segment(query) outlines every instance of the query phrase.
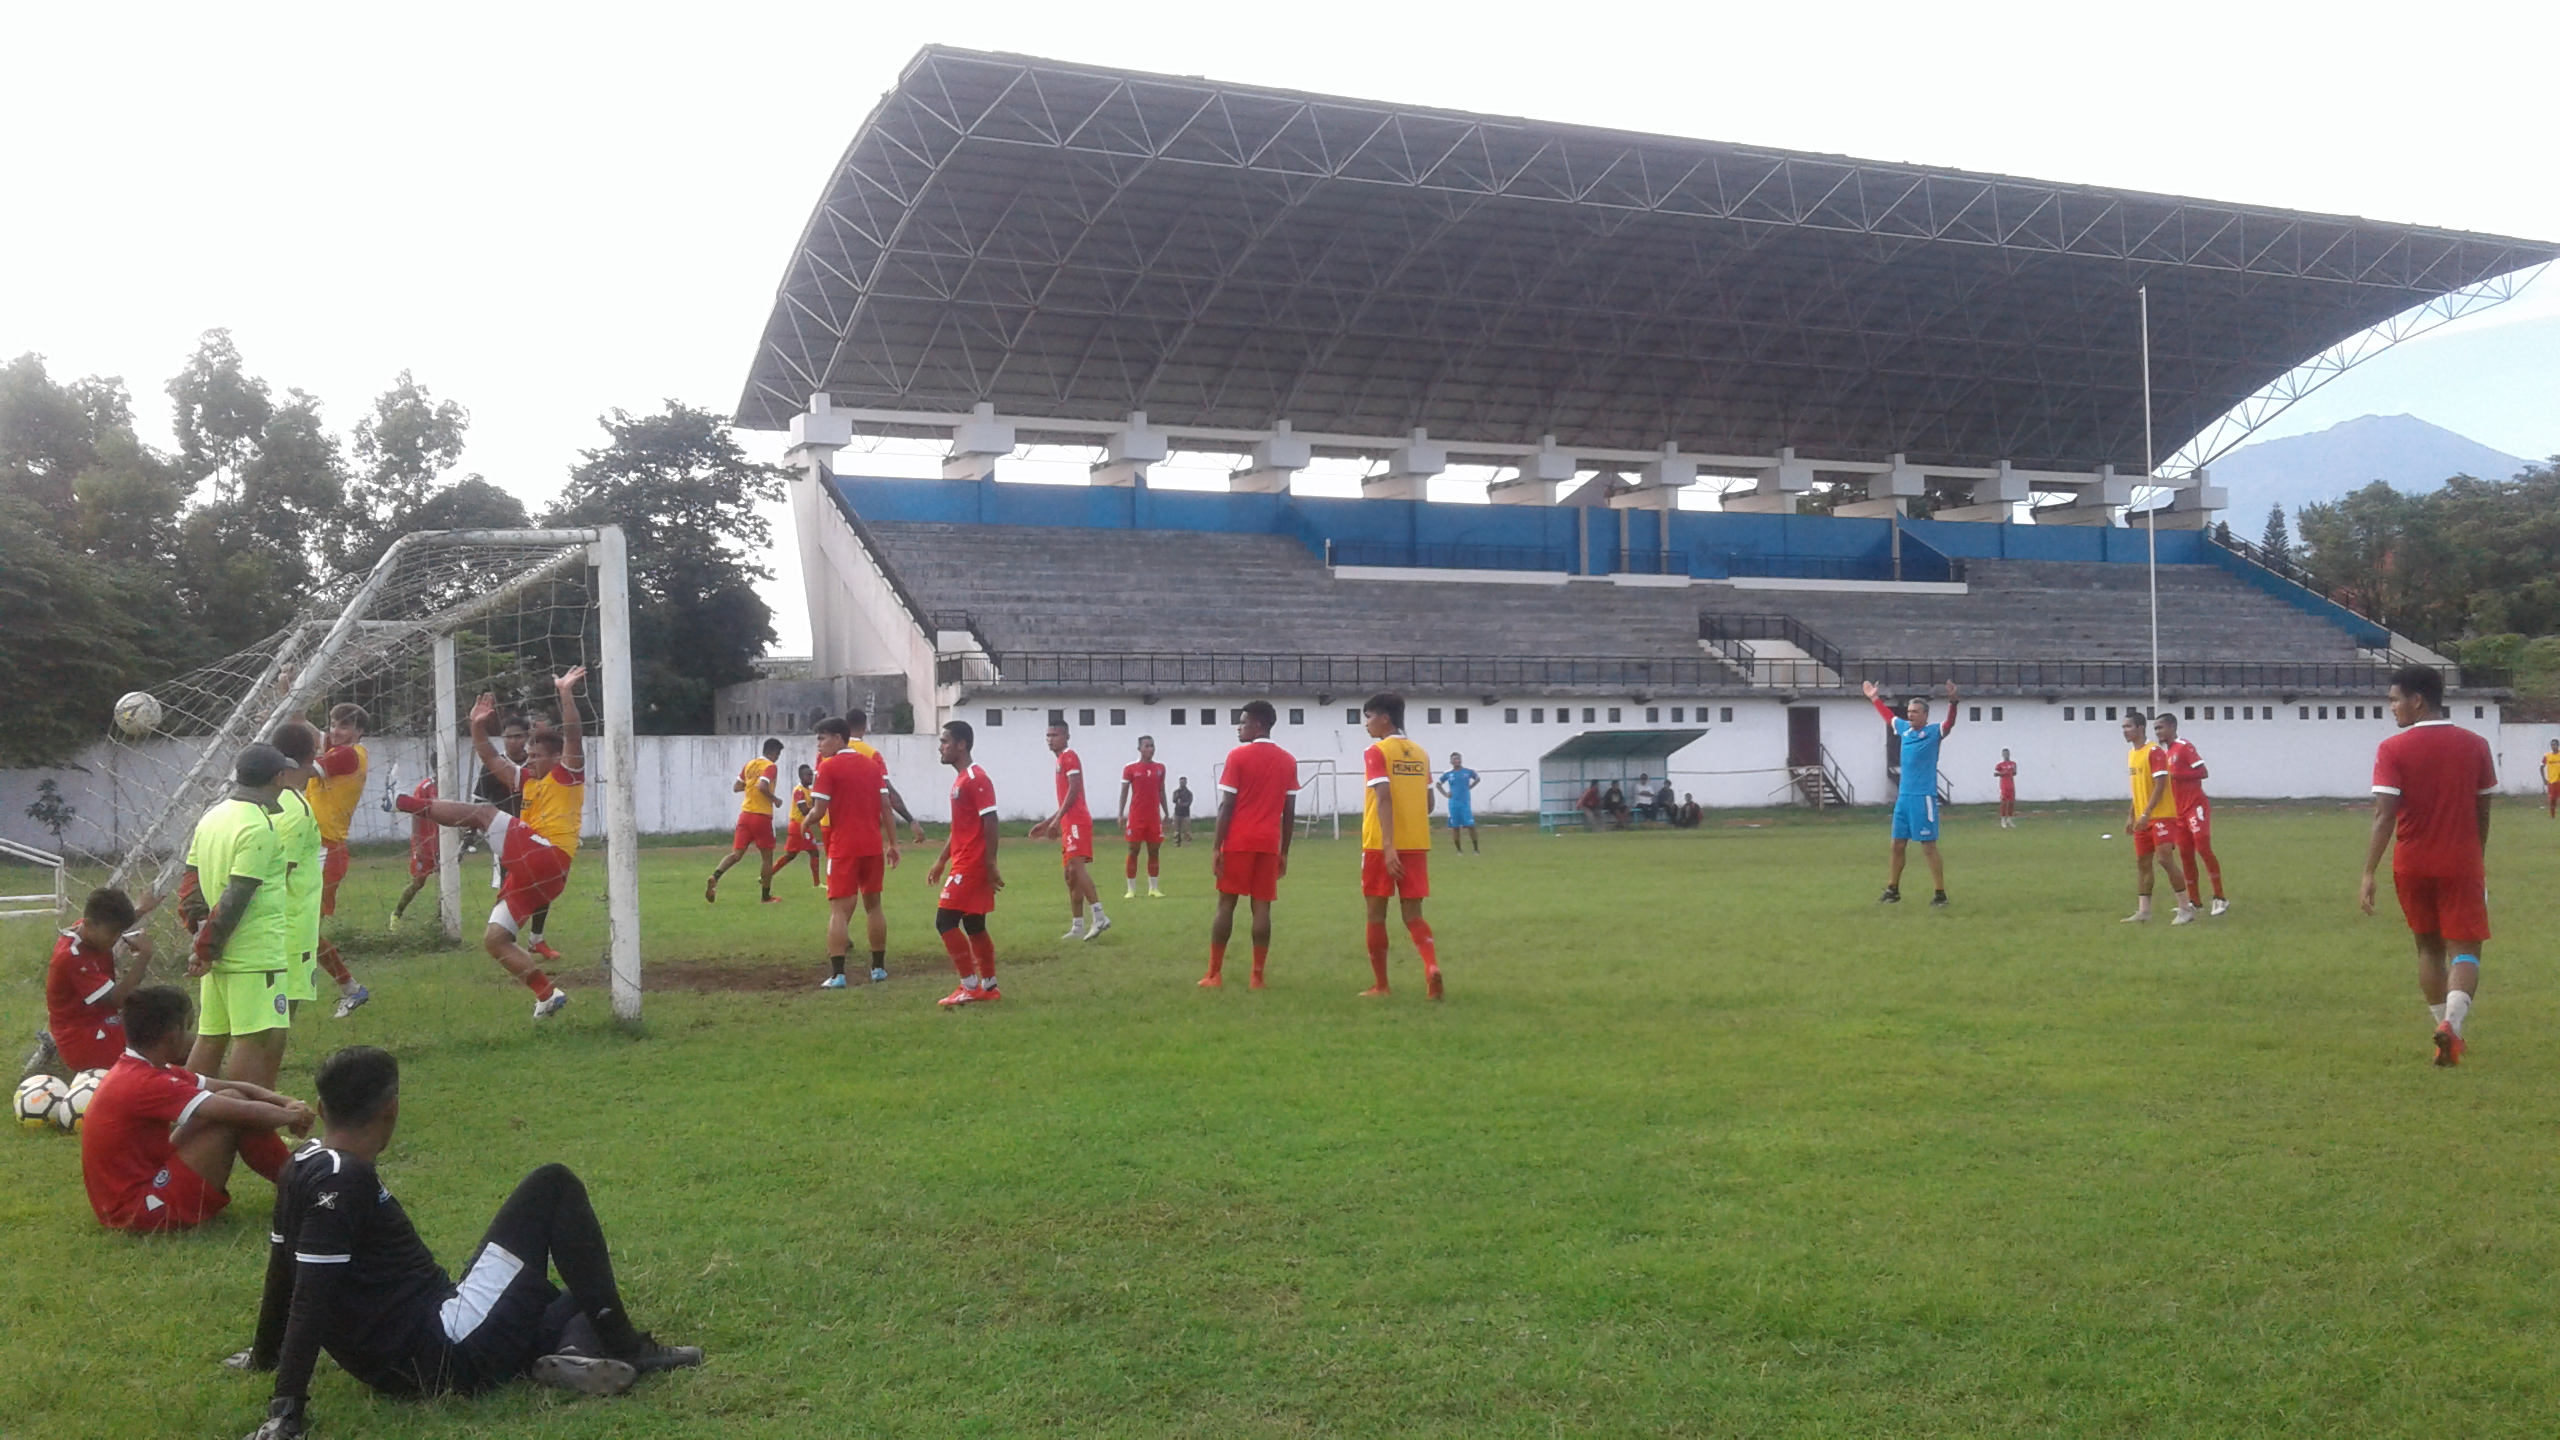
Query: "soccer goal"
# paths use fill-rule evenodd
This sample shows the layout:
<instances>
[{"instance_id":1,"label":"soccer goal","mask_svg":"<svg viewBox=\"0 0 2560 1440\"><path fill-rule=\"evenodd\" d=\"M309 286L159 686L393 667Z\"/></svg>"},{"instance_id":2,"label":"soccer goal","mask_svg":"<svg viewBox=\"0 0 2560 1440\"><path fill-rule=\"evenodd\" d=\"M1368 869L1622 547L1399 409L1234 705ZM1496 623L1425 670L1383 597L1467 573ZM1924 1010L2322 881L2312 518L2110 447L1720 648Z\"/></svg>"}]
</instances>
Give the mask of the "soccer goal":
<instances>
[{"instance_id":1,"label":"soccer goal","mask_svg":"<svg viewBox=\"0 0 2560 1440\"><path fill-rule=\"evenodd\" d=\"M257 644L120 702L82 836L87 868L106 868L111 883L144 886L166 899L181 876L194 820L227 792L237 752L292 715L320 721L335 704L352 701L369 713L370 772L356 840L406 835L408 820L391 812L392 795L431 773L443 798L471 799L481 773L463 723L474 697L488 691L511 713L556 720L554 677L582 665L589 672L575 694L587 738L587 834L604 840L583 848L577 874L604 878L604 954L617 1019L638 1022L642 995L627 564L623 531L607 528L417 532L398 539L367 574L313 604ZM466 905L462 850L451 830L442 836L437 878L439 916L448 939L478 934L477 915Z\"/></svg>"}]
</instances>

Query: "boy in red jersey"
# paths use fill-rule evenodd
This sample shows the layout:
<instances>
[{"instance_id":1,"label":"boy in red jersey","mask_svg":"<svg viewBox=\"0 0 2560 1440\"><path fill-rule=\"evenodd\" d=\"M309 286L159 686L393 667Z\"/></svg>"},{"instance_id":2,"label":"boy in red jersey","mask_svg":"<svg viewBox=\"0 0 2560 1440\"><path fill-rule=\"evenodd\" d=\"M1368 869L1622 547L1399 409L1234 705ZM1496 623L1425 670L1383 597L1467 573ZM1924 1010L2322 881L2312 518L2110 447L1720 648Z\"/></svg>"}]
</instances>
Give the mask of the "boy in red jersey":
<instances>
[{"instance_id":1,"label":"boy in red jersey","mask_svg":"<svg viewBox=\"0 0 2560 1440\"><path fill-rule=\"evenodd\" d=\"M2195 890L2199 860L2204 868L2201 875L2210 879L2213 893L2208 913L2219 917L2228 911L2219 864L2210 842L2210 802L2202 786L2209 772L2193 742L2180 738L2178 717L2164 710L2154 721L2154 732L2167 757L2167 773L2179 822L2179 849L2192 900L2202 900Z\"/></svg>"},{"instance_id":2,"label":"boy in red jersey","mask_svg":"<svg viewBox=\"0 0 2560 1440\"><path fill-rule=\"evenodd\" d=\"M413 815L409 854L410 881L391 913L389 928L397 931L409 905L435 877L440 865L440 828L431 819ZM431 801L439 796L434 776L429 775L418 782L409 793L420 801Z\"/></svg>"},{"instance_id":3,"label":"boy in red jersey","mask_svg":"<svg viewBox=\"0 0 2560 1440\"><path fill-rule=\"evenodd\" d=\"M1242 707L1237 728L1240 743L1227 756L1218 779L1220 802L1213 839L1212 867L1219 900L1212 924L1209 969L1198 985L1212 989L1221 986L1224 955L1232 933L1234 908L1240 896L1251 902L1252 988L1263 989L1271 929L1271 908L1280 878L1284 877L1295 824L1296 759L1269 738L1277 713L1267 701L1253 700Z\"/></svg>"},{"instance_id":4,"label":"boy in red jersey","mask_svg":"<svg viewBox=\"0 0 2560 1440\"><path fill-rule=\"evenodd\" d=\"M1030 837L1036 839L1054 835L1060 838L1063 870L1070 911L1070 926L1061 939L1069 941L1095 939L1112 924L1103 910L1089 872L1092 849L1092 823L1080 759L1069 746L1069 730L1063 719L1051 722L1046 734L1047 747L1056 757L1057 812L1030 827ZM1092 912L1089 929L1084 911Z\"/></svg>"},{"instance_id":5,"label":"boy in red jersey","mask_svg":"<svg viewBox=\"0 0 2560 1440\"><path fill-rule=\"evenodd\" d=\"M2360 909L2369 916L2375 909L2376 873L2386 849L2392 852L2395 890L2418 952L2420 988L2435 1022L2435 1064L2458 1066L2467 1048L2464 1031L2476 994L2482 949L2490 935L2485 890L2485 850L2497 780L2493 755L2485 739L2450 722L2443 709L2443 677L2432 668L2412 665L2395 671L2387 699L2400 730L2378 746L2373 773L2374 818L2359 896Z\"/></svg>"},{"instance_id":6,"label":"boy in red jersey","mask_svg":"<svg viewBox=\"0 0 2560 1440\"><path fill-rule=\"evenodd\" d=\"M811 824L812 788L816 774L809 764L798 766L797 781L791 793L789 818L784 845L775 867L776 871L788 868L794 857L803 854L808 856L812 885L824 884L823 849Z\"/></svg>"},{"instance_id":7,"label":"boy in red jersey","mask_svg":"<svg viewBox=\"0 0 2560 1440\"><path fill-rule=\"evenodd\" d=\"M1362 890L1367 910L1366 942L1375 982L1363 997L1388 995L1386 910L1389 897L1398 899L1405 926L1423 964L1430 999L1442 999L1443 987L1433 934L1421 911L1429 892L1428 867L1430 852L1429 798L1432 782L1427 752L1402 734L1404 702L1400 695L1372 695L1363 708L1364 727L1373 742L1364 752L1364 812L1362 830Z\"/></svg>"},{"instance_id":8,"label":"boy in red jersey","mask_svg":"<svg viewBox=\"0 0 2560 1440\"><path fill-rule=\"evenodd\" d=\"M2000 762L1993 768L1999 789L1999 814L2000 828L2014 828L2017 766L2007 749L2002 749Z\"/></svg>"},{"instance_id":9,"label":"boy in red jersey","mask_svg":"<svg viewBox=\"0 0 2560 1440\"><path fill-rule=\"evenodd\" d=\"M180 1065L193 1044L194 1003L184 990L173 985L139 987L124 999L122 1018L126 1046L102 1082L82 1124L81 1151L85 1188L100 1223L114 1230L145 1231L192 1228L217 1215L228 1205L227 1181L236 1158L272 1182L289 1159L289 1149L275 1133L278 1127L307 1133L314 1116L303 1104L249 1082L203 1078Z\"/></svg>"},{"instance_id":10,"label":"boy in red jersey","mask_svg":"<svg viewBox=\"0 0 2560 1440\"><path fill-rule=\"evenodd\" d=\"M778 800L776 785L780 772L778 762L785 748L778 738L765 739L759 757L749 760L733 783L733 791L742 794L741 807L733 830L733 849L716 865L706 884L705 902L715 903L719 880L744 857L751 846L763 852L759 881L763 903L774 903L770 881L775 868L773 819Z\"/></svg>"},{"instance_id":11,"label":"boy in red jersey","mask_svg":"<svg viewBox=\"0 0 2560 1440\"><path fill-rule=\"evenodd\" d=\"M1118 818L1128 847L1124 871L1127 885L1125 898L1135 898L1137 867L1141 845L1146 849L1147 895L1160 899L1159 858L1164 832L1165 768L1154 760L1155 744L1151 736L1138 737L1139 760L1123 768Z\"/></svg>"},{"instance_id":12,"label":"boy in red jersey","mask_svg":"<svg viewBox=\"0 0 2560 1440\"><path fill-rule=\"evenodd\" d=\"M851 915L858 904L865 910L873 982L885 981L886 920L881 904L886 869L899 862L895 831L882 800L890 792L884 764L874 749L852 744L862 712L822 719L814 730L820 760L811 781L809 824L826 834L829 913L827 941L831 972L820 988L845 989Z\"/></svg>"},{"instance_id":13,"label":"boy in red jersey","mask_svg":"<svg viewBox=\"0 0 2560 1440\"><path fill-rule=\"evenodd\" d=\"M46 988L49 1032L56 1053L72 1073L112 1066L127 1048L120 1005L147 972L154 952L147 928L139 923L150 907L137 905L119 888L95 889L85 901L81 922L61 932L49 962ZM115 962L119 948L127 961L120 971Z\"/></svg>"},{"instance_id":14,"label":"boy in red jersey","mask_svg":"<svg viewBox=\"0 0 2560 1440\"><path fill-rule=\"evenodd\" d=\"M2175 816L2165 749L2151 742L2140 711L2128 708L2120 729L2129 746L2127 761L2130 791L2127 831L2132 839L2137 866L2137 909L2122 923L2147 923L2152 914L2154 856L2176 899L2173 925L2189 924L2197 915L2177 858L2181 830Z\"/></svg>"},{"instance_id":15,"label":"boy in red jersey","mask_svg":"<svg viewBox=\"0 0 2560 1440\"><path fill-rule=\"evenodd\" d=\"M996 796L991 780L973 761L974 730L965 721L947 723L939 736L939 759L957 772L951 792L951 829L945 847L928 872L927 881L940 887L935 925L961 977L960 985L938 1003L947 1008L1003 998L996 983L994 947L985 922L1004 883L997 866L998 830Z\"/></svg>"}]
</instances>

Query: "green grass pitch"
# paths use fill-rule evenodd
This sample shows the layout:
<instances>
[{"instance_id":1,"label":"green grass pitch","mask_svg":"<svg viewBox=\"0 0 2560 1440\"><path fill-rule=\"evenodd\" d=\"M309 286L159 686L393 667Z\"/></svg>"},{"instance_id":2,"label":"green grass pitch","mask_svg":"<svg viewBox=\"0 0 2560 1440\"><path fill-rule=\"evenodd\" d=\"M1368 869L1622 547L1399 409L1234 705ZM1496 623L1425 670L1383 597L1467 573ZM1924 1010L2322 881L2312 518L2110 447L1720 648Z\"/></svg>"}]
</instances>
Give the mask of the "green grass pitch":
<instances>
[{"instance_id":1,"label":"green grass pitch","mask_svg":"<svg viewBox=\"0 0 2560 1440\"><path fill-rule=\"evenodd\" d=\"M284 1080L298 1094L327 1047L384 1044L404 1063L404 1124L383 1170L449 1267L522 1171L559 1158L590 1180L641 1323L711 1350L711 1364L600 1402L531 1389L423 1404L373 1400L324 1359L313 1396L321 1436L2549 1435L2560 1423L2560 1242L2553 1211L2560 1077L2549 954L2560 830L2523 802L2501 806L2492 845L2494 941L2466 1067L2435 1070L2398 914L2355 914L2362 808L2223 806L2217 818L2236 911L2189 928L2119 926L2132 885L2119 808L2047 809L2002 833L1982 809L1952 811L1944 838L1954 909L1876 906L1886 846L1881 814L1718 816L1702 831L1551 838L1495 827L1480 858L1435 853L1432 902L1451 998L1431 1006L1398 926L1393 998L1366 1002L1354 840L1302 844L1282 894L1269 992L1197 990L1211 902L1203 850L1167 850L1169 899L1121 901L1115 837L1096 866L1117 927L1098 944L1066 946L1054 848L1010 838L996 932L1006 1000L954 1015L919 858L891 875L892 981L820 994L822 907L800 872L759 908L750 872L701 902L712 846L647 850L644 936L656 974L644 1039L621 1034L591 967L603 929L597 877L582 872L554 924L577 1003L538 1028L526 993L477 952L402 949L379 930L404 868L395 852L361 855L344 905L350 957L376 998L351 1021L301 1020ZM83 1203L72 1141L0 1135L1 1435L245 1435L261 1414L267 1382L216 1367L251 1332L270 1192L252 1175L209 1234L139 1241L100 1233ZM37 1021L42 935L18 921L6 994L15 1034Z\"/></svg>"}]
</instances>

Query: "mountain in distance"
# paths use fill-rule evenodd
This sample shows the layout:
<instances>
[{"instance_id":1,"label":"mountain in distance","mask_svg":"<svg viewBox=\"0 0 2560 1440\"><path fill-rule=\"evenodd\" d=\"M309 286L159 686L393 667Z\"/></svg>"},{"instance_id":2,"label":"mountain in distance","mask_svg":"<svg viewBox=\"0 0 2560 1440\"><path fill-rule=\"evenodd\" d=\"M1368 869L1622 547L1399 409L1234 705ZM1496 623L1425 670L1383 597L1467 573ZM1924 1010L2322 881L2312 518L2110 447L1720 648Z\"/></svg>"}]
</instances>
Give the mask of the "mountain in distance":
<instances>
[{"instance_id":1,"label":"mountain in distance","mask_svg":"<svg viewBox=\"0 0 2560 1440\"><path fill-rule=\"evenodd\" d=\"M2431 491L2456 474L2503 481L2524 468L2527 462L2410 415L2367 415L2313 432L2243 446L2209 465L2212 483L2227 489L2231 499L2224 515L2236 533L2255 540L2269 505L2283 505L2289 521L2302 504L2332 501L2377 479L2410 494Z\"/></svg>"}]
</instances>

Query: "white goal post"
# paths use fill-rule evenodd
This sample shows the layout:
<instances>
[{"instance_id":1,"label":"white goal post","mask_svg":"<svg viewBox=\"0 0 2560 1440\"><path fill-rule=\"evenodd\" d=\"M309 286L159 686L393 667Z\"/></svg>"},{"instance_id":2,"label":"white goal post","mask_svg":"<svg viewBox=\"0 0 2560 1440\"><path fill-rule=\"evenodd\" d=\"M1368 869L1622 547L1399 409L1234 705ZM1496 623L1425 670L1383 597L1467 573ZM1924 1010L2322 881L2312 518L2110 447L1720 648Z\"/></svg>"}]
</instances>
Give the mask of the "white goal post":
<instances>
[{"instance_id":1,"label":"white goal post","mask_svg":"<svg viewBox=\"0 0 2560 1440\"><path fill-rule=\"evenodd\" d=\"M616 1018L629 1026L640 1020L642 985L627 548L619 526L523 530L421 531L398 538L355 586L322 599L260 643L158 688L159 724L148 734L114 737L123 786L147 795L129 830L120 824L105 838L98 858L112 860L107 883L124 884L148 874L151 893L168 898L183 872L188 829L228 789L231 764L241 748L324 701L355 700L374 712L376 743L423 740L441 798L468 800L479 771L464 731L466 688L537 697L551 674L582 664L590 671L580 711L593 717L586 771L604 830L605 958ZM438 856L438 911L447 939L479 933L466 923L460 847L448 830Z\"/></svg>"}]
</instances>

